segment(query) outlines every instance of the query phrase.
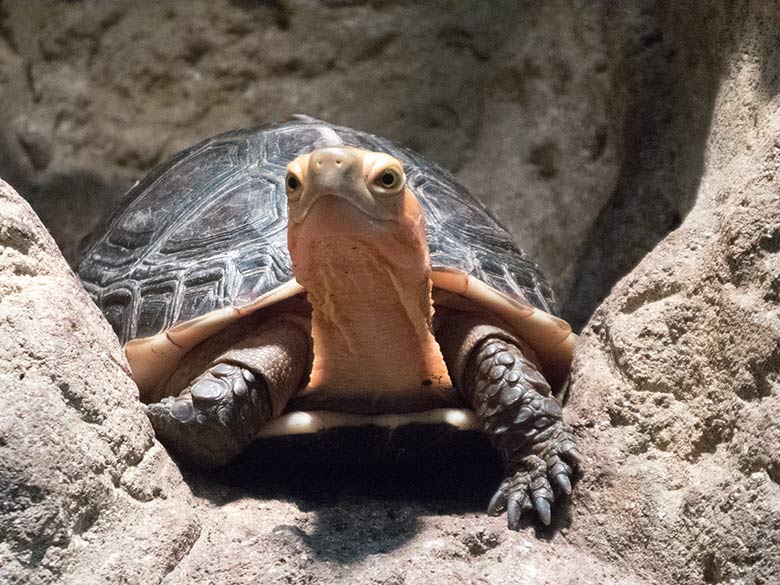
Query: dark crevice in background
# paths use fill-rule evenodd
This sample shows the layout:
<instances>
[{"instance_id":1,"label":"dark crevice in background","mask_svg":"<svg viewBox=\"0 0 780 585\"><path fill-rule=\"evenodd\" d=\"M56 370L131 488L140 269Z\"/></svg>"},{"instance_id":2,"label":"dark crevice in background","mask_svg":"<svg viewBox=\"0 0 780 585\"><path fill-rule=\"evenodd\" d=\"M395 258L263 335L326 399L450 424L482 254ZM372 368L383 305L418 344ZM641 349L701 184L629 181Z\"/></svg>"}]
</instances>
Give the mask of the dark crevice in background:
<instances>
[{"instance_id":1,"label":"dark crevice in background","mask_svg":"<svg viewBox=\"0 0 780 585\"><path fill-rule=\"evenodd\" d=\"M622 20L611 16L607 22L621 22L624 29L619 37L626 45L613 47L616 90L627 94L622 147L623 157L614 194L594 224L576 266L574 279L562 302L564 317L579 331L617 281L628 272L669 233L679 226L693 206L704 167L704 158L716 93L722 64L712 62L728 52L712 50L723 24L718 8L707 5L692 7L647 1L612 9L622 11Z\"/></svg>"}]
</instances>

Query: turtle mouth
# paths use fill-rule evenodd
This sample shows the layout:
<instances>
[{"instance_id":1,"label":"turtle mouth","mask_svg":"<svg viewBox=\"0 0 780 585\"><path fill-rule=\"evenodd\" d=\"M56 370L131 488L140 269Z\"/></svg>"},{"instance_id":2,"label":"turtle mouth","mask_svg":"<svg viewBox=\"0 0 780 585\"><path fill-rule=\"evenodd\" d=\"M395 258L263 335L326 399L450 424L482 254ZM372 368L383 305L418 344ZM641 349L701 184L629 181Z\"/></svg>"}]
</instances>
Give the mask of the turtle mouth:
<instances>
[{"instance_id":1,"label":"turtle mouth","mask_svg":"<svg viewBox=\"0 0 780 585\"><path fill-rule=\"evenodd\" d=\"M416 272L423 272L428 259L425 250L420 248L418 241L408 239L399 231L397 222L378 218L355 205L352 200L337 194L323 194L312 202L303 221L291 226L288 238L288 244L294 264L294 270L318 270L316 262L309 260L310 252L323 246L332 246L334 255L340 252L348 253L358 246L372 249L379 262L396 270L412 270ZM355 246L343 245L352 241ZM339 246L334 245L335 240L341 242Z\"/></svg>"},{"instance_id":2,"label":"turtle mouth","mask_svg":"<svg viewBox=\"0 0 780 585\"><path fill-rule=\"evenodd\" d=\"M339 207L339 200L348 204L349 206L357 211L362 212L366 220L370 219L372 216L359 206L354 203L354 196L340 194L335 191L326 191L306 199L306 201L302 201L297 214L299 218L297 223L306 223L308 218L313 213L318 213L314 209L326 207ZM336 227L339 222L336 222L331 219L331 224ZM343 211L344 215L350 215Z\"/></svg>"},{"instance_id":3,"label":"turtle mouth","mask_svg":"<svg viewBox=\"0 0 780 585\"><path fill-rule=\"evenodd\" d=\"M396 206L376 199L362 182L356 183L351 184L327 185L316 185L306 189L300 198L294 205L290 205L290 221L297 224L304 223L315 209L324 205L331 206L336 199L347 203L352 207L362 212L366 217L381 221L390 221L395 220L398 212Z\"/></svg>"},{"instance_id":4,"label":"turtle mouth","mask_svg":"<svg viewBox=\"0 0 780 585\"><path fill-rule=\"evenodd\" d=\"M305 209L305 216L302 223L307 225L316 226L326 235L332 232L342 233L346 231L350 233L358 233L363 230L373 228L378 225L387 223L390 219L379 219L367 211L360 205L356 203L354 197L333 192L325 192L313 199Z\"/></svg>"}]
</instances>

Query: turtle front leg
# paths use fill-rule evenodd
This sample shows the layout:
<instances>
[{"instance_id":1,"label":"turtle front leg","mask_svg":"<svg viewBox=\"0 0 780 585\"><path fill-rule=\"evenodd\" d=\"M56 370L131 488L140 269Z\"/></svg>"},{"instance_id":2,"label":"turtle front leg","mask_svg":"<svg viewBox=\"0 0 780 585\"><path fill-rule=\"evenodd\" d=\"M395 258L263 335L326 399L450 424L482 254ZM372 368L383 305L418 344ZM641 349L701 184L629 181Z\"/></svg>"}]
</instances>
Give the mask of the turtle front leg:
<instances>
[{"instance_id":1,"label":"turtle front leg","mask_svg":"<svg viewBox=\"0 0 780 585\"><path fill-rule=\"evenodd\" d=\"M310 365L310 339L308 331L294 321L278 319L265 324L257 333L245 338L216 358L209 367L176 397L168 397L147 406L147 413L158 437L164 445L188 463L207 468L220 466L230 460L255 438L262 427L270 420L280 415L289 399L302 385Z\"/></svg>"},{"instance_id":2,"label":"turtle front leg","mask_svg":"<svg viewBox=\"0 0 780 585\"><path fill-rule=\"evenodd\" d=\"M551 507L556 491L569 496L581 459L574 438L562 421L562 410L536 363L534 354L524 343L497 324L486 323L485 319L465 314L450 314L436 329L447 364L461 393L474 409L484 433L499 451L505 466L506 476L488 506L488 514L497 515L507 510L509 528L517 530L523 513L534 508L544 524L551 524Z\"/></svg>"}]
</instances>

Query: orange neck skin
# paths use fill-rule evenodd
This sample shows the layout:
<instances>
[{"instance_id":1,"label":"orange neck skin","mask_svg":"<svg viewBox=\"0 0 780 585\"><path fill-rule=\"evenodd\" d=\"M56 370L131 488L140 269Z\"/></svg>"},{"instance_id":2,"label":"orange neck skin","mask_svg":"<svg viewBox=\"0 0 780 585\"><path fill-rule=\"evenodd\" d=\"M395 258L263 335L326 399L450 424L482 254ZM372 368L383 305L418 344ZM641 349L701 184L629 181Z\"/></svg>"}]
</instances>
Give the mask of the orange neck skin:
<instances>
[{"instance_id":1,"label":"orange neck skin","mask_svg":"<svg viewBox=\"0 0 780 585\"><path fill-rule=\"evenodd\" d=\"M385 410L387 404L399 405L397 391L409 395L408 410L416 410L415 397L451 389L451 383L438 345L431 332L433 309L431 295L430 262L422 211L415 197L407 189L400 201L396 220L383 221L370 217L343 199L333 196L321 197L301 223L290 223L288 235L295 277L306 289L312 309L312 333L314 345L314 361L310 381L305 393L320 393L350 400L350 407L368 412Z\"/></svg>"}]
</instances>

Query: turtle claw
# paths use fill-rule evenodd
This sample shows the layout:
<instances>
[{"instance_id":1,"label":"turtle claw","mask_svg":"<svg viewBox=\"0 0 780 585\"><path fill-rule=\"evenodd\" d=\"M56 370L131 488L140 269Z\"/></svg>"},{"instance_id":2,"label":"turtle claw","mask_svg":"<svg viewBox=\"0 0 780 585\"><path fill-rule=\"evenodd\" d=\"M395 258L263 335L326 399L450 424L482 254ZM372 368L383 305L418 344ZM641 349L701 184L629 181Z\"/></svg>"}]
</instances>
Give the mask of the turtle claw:
<instances>
[{"instance_id":1,"label":"turtle claw","mask_svg":"<svg viewBox=\"0 0 780 585\"><path fill-rule=\"evenodd\" d=\"M551 515L550 502L546 498L542 497L537 497L534 501L534 505L539 516L544 525L549 525L551 521Z\"/></svg>"},{"instance_id":2,"label":"turtle claw","mask_svg":"<svg viewBox=\"0 0 780 585\"><path fill-rule=\"evenodd\" d=\"M558 455L553 455L548 461L548 476L552 477L554 482L566 495L570 495L572 491L571 477L573 476L573 472L572 467L560 459ZM575 461L575 459L570 457L570 460ZM576 460L578 465L579 460Z\"/></svg>"},{"instance_id":3,"label":"turtle claw","mask_svg":"<svg viewBox=\"0 0 780 585\"><path fill-rule=\"evenodd\" d=\"M562 473L554 476L555 482L566 495L570 495L572 492L572 487L571 482L568 476Z\"/></svg>"},{"instance_id":4,"label":"turtle claw","mask_svg":"<svg viewBox=\"0 0 780 585\"><path fill-rule=\"evenodd\" d=\"M487 513L490 516L498 516L506 510L507 506L507 495L499 488L493 496L488 506Z\"/></svg>"},{"instance_id":5,"label":"turtle claw","mask_svg":"<svg viewBox=\"0 0 780 585\"><path fill-rule=\"evenodd\" d=\"M531 508L531 504L527 496L523 493L514 493L509 496L507 506L507 516L509 529L518 530L521 517L523 512Z\"/></svg>"},{"instance_id":6,"label":"turtle claw","mask_svg":"<svg viewBox=\"0 0 780 585\"><path fill-rule=\"evenodd\" d=\"M147 414L158 438L170 449L183 459L200 467L217 467L227 462L254 438L257 431L267 419L262 408L256 406L258 395L265 386L263 380L242 374L243 367L221 363L211 368L195 381L186 392L177 397L167 397L146 407Z\"/></svg>"},{"instance_id":7,"label":"turtle claw","mask_svg":"<svg viewBox=\"0 0 780 585\"><path fill-rule=\"evenodd\" d=\"M533 508L544 525L551 525L551 507L555 500L554 486L565 496L572 494L572 483L576 476L581 458L576 448L567 448L570 437L568 431L560 425L545 444L535 444L533 451L541 453L527 456L510 468L510 473L492 499L488 508L488 514L494 516L500 515L506 509L509 529L518 530L522 514Z\"/></svg>"}]
</instances>

